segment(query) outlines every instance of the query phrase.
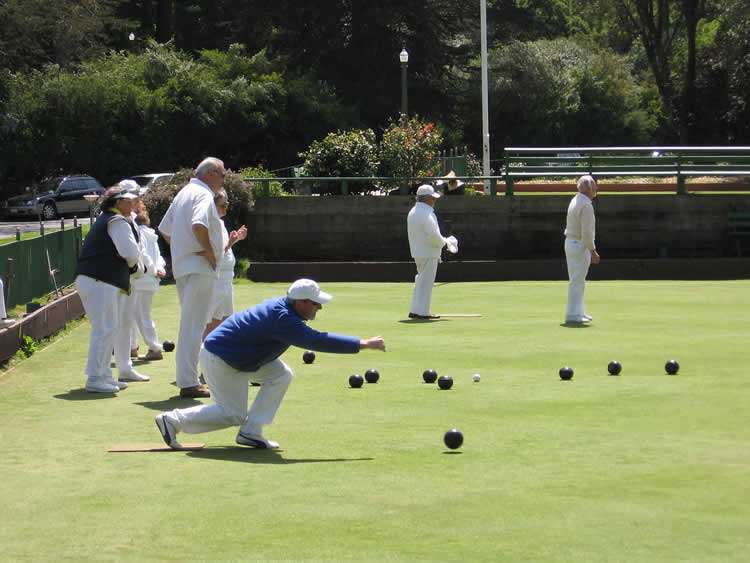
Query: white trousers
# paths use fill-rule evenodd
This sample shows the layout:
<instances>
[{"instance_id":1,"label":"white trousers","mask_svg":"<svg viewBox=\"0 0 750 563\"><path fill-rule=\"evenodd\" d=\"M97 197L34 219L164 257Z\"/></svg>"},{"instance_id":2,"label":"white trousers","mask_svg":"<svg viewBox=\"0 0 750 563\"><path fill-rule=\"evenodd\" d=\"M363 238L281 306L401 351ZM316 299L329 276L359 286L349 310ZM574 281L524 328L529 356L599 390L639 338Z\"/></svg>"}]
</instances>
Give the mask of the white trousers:
<instances>
[{"instance_id":1,"label":"white trousers","mask_svg":"<svg viewBox=\"0 0 750 563\"><path fill-rule=\"evenodd\" d=\"M216 355L201 347L200 352L200 365L215 404L205 404L185 409L176 409L168 413L177 424L179 430L192 434L213 431L233 426L240 426L240 432L248 434L262 434L263 426L271 424L290 384L293 376L291 368L281 360L277 359L263 366L256 372L242 372L231 367ZM250 380L261 384L250 409L247 411L248 399L248 390Z\"/></svg>"},{"instance_id":2,"label":"white trousers","mask_svg":"<svg viewBox=\"0 0 750 563\"><path fill-rule=\"evenodd\" d=\"M133 290L134 300L133 304L135 316L135 323L131 331L130 348L134 349L138 348L139 340L138 333L142 335L143 339L149 350L159 351L162 350L162 345L159 341L156 326L151 315L154 291Z\"/></svg>"},{"instance_id":3,"label":"white trousers","mask_svg":"<svg viewBox=\"0 0 750 563\"><path fill-rule=\"evenodd\" d=\"M410 310L411 313L425 316L430 314L431 295L436 275L439 258L414 258L417 270L417 274L415 277L415 285Z\"/></svg>"},{"instance_id":4,"label":"white trousers","mask_svg":"<svg viewBox=\"0 0 750 563\"><path fill-rule=\"evenodd\" d=\"M566 321L582 321L585 314L584 297L585 282L591 261L591 253L583 244L580 240L566 238L564 247L566 258L569 280L566 316Z\"/></svg>"},{"instance_id":5,"label":"white trousers","mask_svg":"<svg viewBox=\"0 0 750 563\"><path fill-rule=\"evenodd\" d=\"M119 288L83 275L76 276L75 284L91 326L91 331L88 356L85 372L90 380L112 377L110 362L117 334L122 325L122 316L120 312L122 302L119 296L123 295Z\"/></svg>"},{"instance_id":6,"label":"white trousers","mask_svg":"<svg viewBox=\"0 0 750 563\"><path fill-rule=\"evenodd\" d=\"M129 295L119 292L117 297L118 301L118 312L120 319L120 324L115 335L114 348L114 354L115 364L120 374L133 372L133 365L130 356L130 335L135 323L134 297L132 293Z\"/></svg>"},{"instance_id":7,"label":"white trousers","mask_svg":"<svg viewBox=\"0 0 750 563\"><path fill-rule=\"evenodd\" d=\"M181 309L179 333L176 354L176 382L178 387L182 389L199 385L198 362L202 339L205 328L211 317L211 308L214 288L217 280L212 276L196 274L190 274L176 279L177 291Z\"/></svg>"}]
</instances>

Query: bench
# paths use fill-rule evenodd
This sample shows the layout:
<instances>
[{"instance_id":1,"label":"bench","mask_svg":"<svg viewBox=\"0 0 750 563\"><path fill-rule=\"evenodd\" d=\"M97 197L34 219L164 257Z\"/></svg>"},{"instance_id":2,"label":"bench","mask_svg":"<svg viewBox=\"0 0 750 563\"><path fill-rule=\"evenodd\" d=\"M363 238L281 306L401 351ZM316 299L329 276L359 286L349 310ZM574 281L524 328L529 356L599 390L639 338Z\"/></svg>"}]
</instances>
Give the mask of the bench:
<instances>
[{"instance_id":1,"label":"bench","mask_svg":"<svg viewBox=\"0 0 750 563\"><path fill-rule=\"evenodd\" d=\"M517 148L509 147L504 149L504 174L506 195L513 195L513 181L525 179L551 177L577 177L584 174L590 174L598 178L622 176L661 177L677 177L677 194L687 193L685 178L703 176L750 177L750 147L745 146L717 147L688 147L667 146L663 147L581 147Z\"/></svg>"},{"instance_id":2,"label":"bench","mask_svg":"<svg viewBox=\"0 0 750 563\"><path fill-rule=\"evenodd\" d=\"M728 229L728 235L730 239L734 239L736 244L737 256L742 256L742 240L747 237L750 237L750 212L729 211L727 219Z\"/></svg>"}]
</instances>

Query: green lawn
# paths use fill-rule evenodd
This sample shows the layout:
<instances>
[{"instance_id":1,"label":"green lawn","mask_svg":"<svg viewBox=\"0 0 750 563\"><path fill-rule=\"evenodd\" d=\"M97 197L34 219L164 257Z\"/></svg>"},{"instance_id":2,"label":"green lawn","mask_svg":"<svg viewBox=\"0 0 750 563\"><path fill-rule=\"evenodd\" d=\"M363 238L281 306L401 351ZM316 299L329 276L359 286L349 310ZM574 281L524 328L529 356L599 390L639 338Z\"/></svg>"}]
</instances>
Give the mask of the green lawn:
<instances>
[{"instance_id":1,"label":"green lawn","mask_svg":"<svg viewBox=\"0 0 750 563\"><path fill-rule=\"evenodd\" d=\"M89 328L87 322L0 377L0 431L5 452L0 458L0 560L135 560L532 561L746 561L750 514L750 385L746 370L750 280L718 282L591 282L587 288L587 312L595 317L591 327L562 327L566 283L532 282L437 284L433 296L434 312L482 313L484 317L407 322L411 284L323 283L337 297L319 313L314 328L364 337L384 335L389 351L340 356L318 353L314 364L304 365L301 350L292 349L283 356L296 377L267 436L281 442L281 451L258 451L234 445L235 429L192 436L181 434L180 440L206 442L199 452L107 453L109 446L125 442L161 442L153 417L163 410L198 403L174 396L174 353L139 369L153 381L133 384L114 398L82 392ZM154 303L161 338L176 338L179 314L175 286L163 286ZM240 308L284 292L287 284L235 284L235 305ZM380 383L349 389L348 376L373 367L381 371ZM455 378L449 392L421 382L426 367ZM465 434L464 446L454 452L442 445L443 432L455 426ZM663 364L674 357L682 366L677 376L666 376ZM623 365L620 377L607 376L607 362L616 359ZM573 381L561 382L557 370L567 364L575 370Z\"/></svg>"}]
</instances>

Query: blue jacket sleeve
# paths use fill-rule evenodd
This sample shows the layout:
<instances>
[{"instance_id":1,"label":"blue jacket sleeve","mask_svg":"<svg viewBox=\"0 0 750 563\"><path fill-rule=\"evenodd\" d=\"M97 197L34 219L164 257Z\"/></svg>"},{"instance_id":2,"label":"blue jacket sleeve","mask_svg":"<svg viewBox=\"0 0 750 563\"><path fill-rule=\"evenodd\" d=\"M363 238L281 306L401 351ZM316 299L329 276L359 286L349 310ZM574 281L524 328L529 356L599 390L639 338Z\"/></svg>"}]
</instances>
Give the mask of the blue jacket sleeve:
<instances>
[{"instance_id":1,"label":"blue jacket sleeve","mask_svg":"<svg viewBox=\"0 0 750 563\"><path fill-rule=\"evenodd\" d=\"M283 315L279 320L275 337L279 340L289 345L322 352L335 353L358 353L360 348L360 340L354 337L325 332L319 332L309 327L297 315Z\"/></svg>"}]
</instances>

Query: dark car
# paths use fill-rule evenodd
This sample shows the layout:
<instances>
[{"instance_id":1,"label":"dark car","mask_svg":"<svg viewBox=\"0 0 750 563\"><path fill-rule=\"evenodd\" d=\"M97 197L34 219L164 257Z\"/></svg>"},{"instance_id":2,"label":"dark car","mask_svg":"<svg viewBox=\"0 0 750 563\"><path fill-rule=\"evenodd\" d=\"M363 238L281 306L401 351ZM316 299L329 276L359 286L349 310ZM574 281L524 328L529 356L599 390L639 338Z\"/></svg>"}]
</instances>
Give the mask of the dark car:
<instances>
[{"instance_id":1,"label":"dark car","mask_svg":"<svg viewBox=\"0 0 750 563\"><path fill-rule=\"evenodd\" d=\"M51 178L42 181L36 193L26 193L9 199L3 211L6 216L10 217L39 216L46 220L54 219L59 215L69 214L88 215L91 203L83 196L92 195L101 195L105 188L93 177L85 175L70 175Z\"/></svg>"}]
</instances>

